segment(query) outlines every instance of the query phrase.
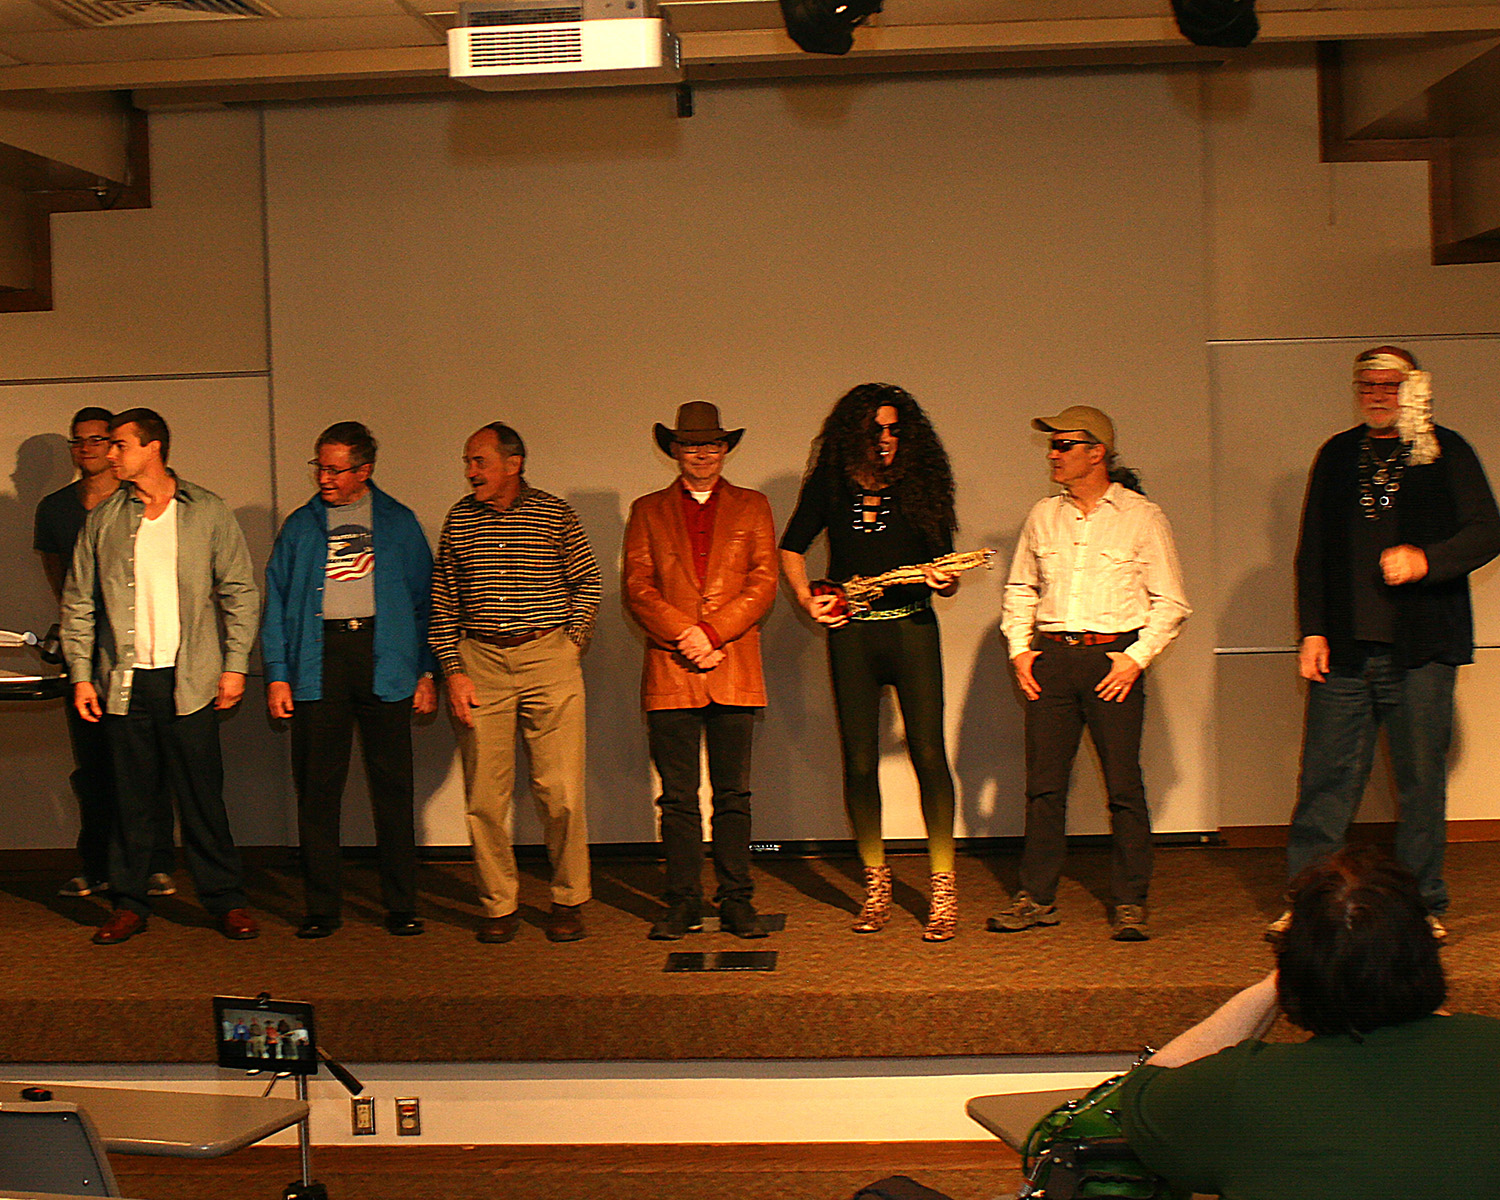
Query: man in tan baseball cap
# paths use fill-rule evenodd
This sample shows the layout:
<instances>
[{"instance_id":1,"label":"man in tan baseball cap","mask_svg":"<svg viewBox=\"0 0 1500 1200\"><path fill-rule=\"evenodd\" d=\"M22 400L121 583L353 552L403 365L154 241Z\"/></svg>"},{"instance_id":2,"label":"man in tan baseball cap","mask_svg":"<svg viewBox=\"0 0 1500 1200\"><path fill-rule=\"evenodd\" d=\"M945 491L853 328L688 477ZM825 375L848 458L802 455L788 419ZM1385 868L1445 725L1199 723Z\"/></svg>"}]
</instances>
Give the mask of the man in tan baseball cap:
<instances>
[{"instance_id":1,"label":"man in tan baseball cap","mask_svg":"<svg viewBox=\"0 0 1500 1200\"><path fill-rule=\"evenodd\" d=\"M1033 429L1044 433L1086 432L1097 442L1104 445L1109 454L1113 455L1115 447L1115 435L1113 423L1107 414L1094 407L1075 405L1065 409L1054 417L1034 418L1031 423Z\"/></svg>"},{"instance_id":2,"label":"man in tan baseball cap","mask_svg":"<svg viewBox=\"0 0 1500 1200\"><path fill-rule=\"evenodd\" d=\"M1001 625L1017 682L1026 699L1026 828L1019 890L1009 905L987 923L990 930L1008 932L1059 924L1056 891L1066 850L1066 809L1070 775L1084 727L1089 729L1104 771L1114 847L1111 884L1113 895L1112 938L1136 942L1148 937L1146 901L1152 866L1151 828L1139 758L1144 712L1143 673L1189 615L1170 527L1160 508L1141 494L1135 474L1114 464L1114 422L1096 407L1072 406L1053 417L1033 419L1032 427L1047 434L1051 478L1063 491L1034 505L1021 532L1005 589Z\"/></svg>"}]
</instances>

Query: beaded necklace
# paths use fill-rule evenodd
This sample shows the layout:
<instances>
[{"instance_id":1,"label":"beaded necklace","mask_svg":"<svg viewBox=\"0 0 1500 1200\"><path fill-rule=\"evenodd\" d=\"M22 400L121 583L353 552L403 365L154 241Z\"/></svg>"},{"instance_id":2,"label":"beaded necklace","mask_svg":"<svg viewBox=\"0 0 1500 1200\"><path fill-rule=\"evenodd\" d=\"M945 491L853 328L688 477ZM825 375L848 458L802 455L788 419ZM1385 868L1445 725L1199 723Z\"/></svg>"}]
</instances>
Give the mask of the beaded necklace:
<instances>
[{"instance_id":1,"label":"beaded necklace","mask_svg":"<svg viewBox=\"0 0 1500 1200\"><path fill-rule=\"evenodd\" d=\"M1403 439L1396 451L1387 459L1382 459L1375 454L1371 439L1367 433L1361 440L1359 457L1360 501L1361 511L1366 519L1376 520L1391 509L1411 456L1411 447Z\"/></svg>"}]
</instances>

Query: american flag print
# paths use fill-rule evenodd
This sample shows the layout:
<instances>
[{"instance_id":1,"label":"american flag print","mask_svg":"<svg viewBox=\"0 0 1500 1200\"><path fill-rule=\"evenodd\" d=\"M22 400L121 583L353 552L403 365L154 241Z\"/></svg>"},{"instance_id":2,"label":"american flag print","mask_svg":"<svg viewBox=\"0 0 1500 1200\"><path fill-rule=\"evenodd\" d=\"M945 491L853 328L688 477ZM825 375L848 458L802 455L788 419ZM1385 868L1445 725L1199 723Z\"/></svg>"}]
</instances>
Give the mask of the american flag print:
<instances>
[{"instance_id":1,"label":"american flag print","mask_svg":"<svg viewBox=\"0 0 1500 1200\"><path fill-rule=\"evenodd\" d=\"M329 530L326 574L328 579L338 582L356 581L370 574L373 569L374 558L372 533L368 528L354 525L344 525Z\"/></svg>"}]
</instances>

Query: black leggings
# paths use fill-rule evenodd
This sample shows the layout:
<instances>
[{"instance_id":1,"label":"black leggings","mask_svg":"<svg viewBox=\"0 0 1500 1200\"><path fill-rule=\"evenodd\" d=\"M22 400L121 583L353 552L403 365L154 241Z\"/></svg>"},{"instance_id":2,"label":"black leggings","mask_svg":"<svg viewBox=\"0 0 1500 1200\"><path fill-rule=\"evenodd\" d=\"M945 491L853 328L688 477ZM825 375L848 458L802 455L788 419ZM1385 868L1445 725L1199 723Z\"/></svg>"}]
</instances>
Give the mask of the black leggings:
<instances>
[{"instance_id":1,"label":"black leggings","mask_svg":"<svg viewBox=\"0 0 1500 1200\"><path fill-rule=\"evenodd\" d=\"M879 775L879 707L883 686L894 686L905 726L908 752L917 777L932 873L954 870L954 788L945 751L943 677L939 632L935 614L928 610L909 617L890 620L852 621L829 632L829 658L843 756L846 809L864 866L883 865L884 852Z\"/></svg>"}]
</instances>

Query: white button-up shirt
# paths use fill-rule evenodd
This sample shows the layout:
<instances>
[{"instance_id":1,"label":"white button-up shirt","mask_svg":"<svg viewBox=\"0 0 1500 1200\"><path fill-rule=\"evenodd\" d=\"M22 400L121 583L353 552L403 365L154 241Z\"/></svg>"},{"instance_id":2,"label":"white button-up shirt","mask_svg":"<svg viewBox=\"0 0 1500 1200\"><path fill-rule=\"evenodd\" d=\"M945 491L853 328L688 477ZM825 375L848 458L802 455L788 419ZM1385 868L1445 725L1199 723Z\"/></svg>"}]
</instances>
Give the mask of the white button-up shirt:
<instances>
[{"instance_id":1,"label":"white button-up shirt","mask_svg":"<svg viewBox=\"0 0 1500 1200\"><path fill-rule=\"evenodd\" d=\"M1114 482L1088 515L1065 494L1044 499L1034 506L1025 523L1012 560L1004 592L1002 627L1012 657L1030 648L1034 630L1117 634L1139 629L1138 640L1124 651L1144 669L1171 640L1190 613L1169 523L1157 504Z\"/></svg>"}]
</instances>

